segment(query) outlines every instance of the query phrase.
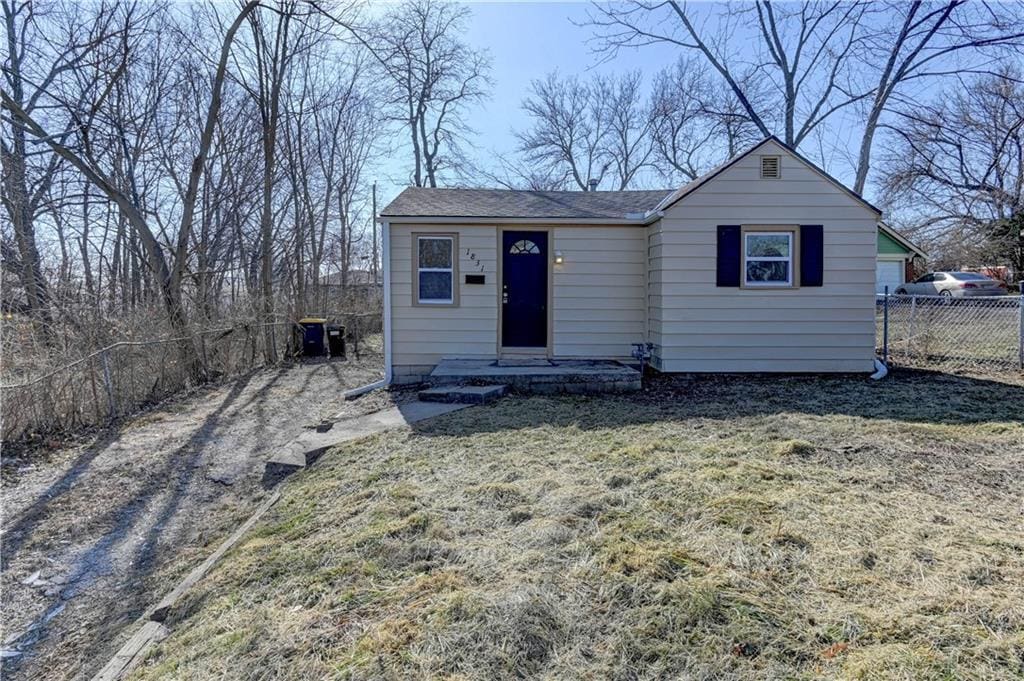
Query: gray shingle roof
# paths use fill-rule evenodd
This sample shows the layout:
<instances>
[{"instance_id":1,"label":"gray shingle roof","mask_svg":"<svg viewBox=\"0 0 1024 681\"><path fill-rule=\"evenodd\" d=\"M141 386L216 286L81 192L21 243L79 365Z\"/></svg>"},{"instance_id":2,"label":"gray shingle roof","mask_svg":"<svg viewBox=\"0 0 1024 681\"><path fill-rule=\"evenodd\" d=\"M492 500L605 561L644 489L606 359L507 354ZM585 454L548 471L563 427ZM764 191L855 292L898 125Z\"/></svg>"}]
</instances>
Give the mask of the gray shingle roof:
<instances>
[{"instance_id":1,"label":"gray shingle roof","mask_svg":"<svg viewBox=\"0 0 1024 681\"><path fill-rule=\"evenodd\" d=\"M450 217L517 218L619 219L636 218L658 205L673 190L633 191L543 191L521 190L428 188L408 187L380 212L381 217Z\"/></svg>"}]
</instances>

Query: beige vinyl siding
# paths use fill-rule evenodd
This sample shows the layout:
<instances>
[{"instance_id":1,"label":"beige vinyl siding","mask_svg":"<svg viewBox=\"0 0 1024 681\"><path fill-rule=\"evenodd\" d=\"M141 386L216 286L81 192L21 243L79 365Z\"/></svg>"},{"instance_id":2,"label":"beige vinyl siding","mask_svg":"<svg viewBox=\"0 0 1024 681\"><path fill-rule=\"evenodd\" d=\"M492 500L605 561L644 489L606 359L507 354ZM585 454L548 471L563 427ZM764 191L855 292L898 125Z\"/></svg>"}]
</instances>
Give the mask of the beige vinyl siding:
<instances>
[{"instance_id":1,"label":"beige vinyl siding","mask_svg":"<svg viewBox=\"0 0 1024 681\"><path fill-rule=\"evenodd\" d=\"M647 229L641 226L568 226L554 228L551 250L563 252L564 263L553 267L553 355L557 358L616 357L630 357L633 343L644 341L646 284L645 259Z\"/></svg>"},{"instance_id":2,"label":"beige vinyl siding","mask_svg":"<svg viewBox=\"0 0 1024 681\"><path fill-rule=\"evenodd\" d=\"M495 226L404 225L394 223L390 225L391 239L390 248L392 323L392 361L394 365L433 365L443 358L495 358L497 339L497 230ZM457 307L441 305L412 305L412 280L414 264L413 233L458 233L458 258L460 280L455 282L459 292L459 303ZM466 274L483 274L487 282L482 285L468 285L464 283ZM484 268L482 272L467 253L474 253Z\"/></svg>"},{"instance_id":3,"label":"beige vinyl siding","mask_svg":"<svg viewBox=\"0 0 1024 681\"><path fill-rule=\"evenodd\" d=\"M498 308L497 227L391 224L392 361L395 366L433 365L443 358L495 358L497 351ZM553 227L549 244L551 261L555 251L563 252L565 263L552 266L552 355L561 358L596 357L630 357L632 343L644 341L646 284L645 257L647 230L639 226L580 226ZM412 305L413 233L458 233L459 243L459 307ZM464 274L480 273L466 253L468 248L484 265L485 285L465 285Z\"/></svg>"},{"instance_id":4,"label":"beige vinyl siding","mask_svg":"<svg viewBox=\"0 0 1024 681\"><path fill-rule=\"evenodd\" d=\"M769 144L758 153L751 154L672 206L655 225L650 236L648 302L652 342L656 343L655 364L665 371L685 372L782 371L791 372L872 371L874 354L874 292L877 215L777 145ZM775 290L716 287L717 225L785 225L822 224L824 243L824 286ZM759 178L761 154L779 154L782 162L780 179L763 180Z\"/></svg>"}]
</instances>

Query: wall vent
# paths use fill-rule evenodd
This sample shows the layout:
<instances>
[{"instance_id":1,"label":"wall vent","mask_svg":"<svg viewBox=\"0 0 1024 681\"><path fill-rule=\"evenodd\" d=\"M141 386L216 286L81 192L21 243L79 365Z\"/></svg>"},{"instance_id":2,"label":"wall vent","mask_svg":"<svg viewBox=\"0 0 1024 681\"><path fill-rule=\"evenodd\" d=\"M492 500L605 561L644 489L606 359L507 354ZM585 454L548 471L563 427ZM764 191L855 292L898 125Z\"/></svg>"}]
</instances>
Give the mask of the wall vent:
<instances>
[{"instance_id":1,"label":"wall vent","mask_svg":"<svg viewBox=\"0 0 1024 681\"><path fill-rule=\"evenodd\" d=\"M780 176L780 156L761 156L761 179L778 179Z\"/></svg>"}]
</instances>

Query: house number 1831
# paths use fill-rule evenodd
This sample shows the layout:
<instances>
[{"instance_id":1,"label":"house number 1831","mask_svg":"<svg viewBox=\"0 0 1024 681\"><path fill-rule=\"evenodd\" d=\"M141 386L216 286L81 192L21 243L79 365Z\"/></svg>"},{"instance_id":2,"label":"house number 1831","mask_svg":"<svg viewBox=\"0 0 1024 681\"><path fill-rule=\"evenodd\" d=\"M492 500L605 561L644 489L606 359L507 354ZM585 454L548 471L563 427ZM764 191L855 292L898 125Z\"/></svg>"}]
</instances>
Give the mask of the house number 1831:
<instances>
[{"instance_id":1,"label":"house number 1831","mask_svg":"<svg viewBox=\"0 0 1024 681\"><path fill-rule=\"evenodd\" d=\"M483 272L485 268L483 262L479 260L476 253L471 251L470 249L466 249L465 252L466 257L468 257L471 262L471 267L476 271Z\"/></svg>"}]
</instances>

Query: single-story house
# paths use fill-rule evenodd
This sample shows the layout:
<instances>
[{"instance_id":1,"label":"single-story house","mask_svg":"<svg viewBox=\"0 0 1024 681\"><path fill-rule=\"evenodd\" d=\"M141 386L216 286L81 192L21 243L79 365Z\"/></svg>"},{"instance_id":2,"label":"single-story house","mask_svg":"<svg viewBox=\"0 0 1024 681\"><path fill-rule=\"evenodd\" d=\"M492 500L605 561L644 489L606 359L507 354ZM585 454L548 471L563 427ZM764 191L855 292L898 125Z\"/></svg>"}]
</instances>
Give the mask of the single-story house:
<instances>
[{"instance_id":1,"label":"single-story house","mask_svg":"<svg viewBox=\"0 0 1024 681\"><path fill-rule=\"evenodd\" d=\"M562 192L477 189L407 188L379 214L383 229L386 381L397 383L420 382L441 359L497 360L509 358L586 359L629 359L635 343L652 343L651 366L666 372L872 372L875 367L875 291L881 211L773 136L677 190Z\"/></svg>"},{"instance_id":2,"label":"single-story house","mask_svg":"<svg viewBox=\"0 0 1024 681\"><path fill-rule=\"evenodd\" d=\"M878 229L877 261L876 276L876 294L884 293L887 286L890 293L894 293L899 285L915 279L915 258L922 262L926 259L927 254L913 243L884 222L879 222Z\"/></svg>"}]
</instances>

